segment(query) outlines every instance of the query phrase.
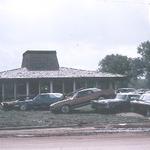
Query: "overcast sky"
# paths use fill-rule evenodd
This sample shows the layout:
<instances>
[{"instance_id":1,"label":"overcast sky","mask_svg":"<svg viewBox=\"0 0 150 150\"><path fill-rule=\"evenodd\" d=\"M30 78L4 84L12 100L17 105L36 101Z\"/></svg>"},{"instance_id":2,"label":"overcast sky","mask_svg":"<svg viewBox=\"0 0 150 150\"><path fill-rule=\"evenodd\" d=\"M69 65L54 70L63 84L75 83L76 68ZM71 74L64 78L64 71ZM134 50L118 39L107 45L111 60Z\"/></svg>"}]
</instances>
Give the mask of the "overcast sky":
<instances>
[{"instance_id":1,"label":"overcast sky","mask_svg":"<svg viewBox=\"0 0 150 150\"><path fill-rule=\"evenodd\" d=\"M137 57L137 48L140 43L147 40L150 40L150 0L0 0L0 71L18 68L21 66L22 54L27 50L56 50L59 61L60 67L70 67L90 70L94 70L98 68L98 62L108 54L117 53L122 55L126 55L130 57Z\"/></svg>"}]
</instances>

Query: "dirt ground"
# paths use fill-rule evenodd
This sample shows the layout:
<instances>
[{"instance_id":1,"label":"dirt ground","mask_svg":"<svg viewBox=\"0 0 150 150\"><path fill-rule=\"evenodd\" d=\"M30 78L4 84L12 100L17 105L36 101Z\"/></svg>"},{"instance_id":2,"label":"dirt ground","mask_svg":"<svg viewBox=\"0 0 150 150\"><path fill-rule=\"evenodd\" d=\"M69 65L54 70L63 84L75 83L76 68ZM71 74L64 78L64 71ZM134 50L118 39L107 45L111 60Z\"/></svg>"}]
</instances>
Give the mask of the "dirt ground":
<instances>
[{"instance_id":1,"label":"dirt ground","mask_svg":"<svg viewBox=\"0 0 150 150\"><path fill-rule=\"evenodd\" d=\"M141 149L145 150L149 150L150 148L150 136L142 134L128 135L121 134L117 135L111 134L107 135L102 135L82 136L73 136L65 137L67 136L55 137L38 137L20 138L16 138L12 137L6 138L1 138L0 141L1 150L36 150L42 150L40 149L49 150L98 150L141 150Z\"/></svg>"},{"instance_id":2,"label":"dirt ground","mask_svg":"<svg viewBox=\"0 0 150 150\"><path fill-rule=\"evenodd\" d=\"M65 127L90 127L88 126L97 127L109 127L109 125L114 125L112 124L119 125L124 125L128 126L132 125L141 126L145 125L150 127L150 118L140 115L133 113L110 114L102 114L96 113L86 107L86 109L84 108L75 111L70 114L54 114L49 111L13 111L15 110L9 111L0 111L0 128L3 129L11 127L38 127Z\"/></svg>"}]
</instances>

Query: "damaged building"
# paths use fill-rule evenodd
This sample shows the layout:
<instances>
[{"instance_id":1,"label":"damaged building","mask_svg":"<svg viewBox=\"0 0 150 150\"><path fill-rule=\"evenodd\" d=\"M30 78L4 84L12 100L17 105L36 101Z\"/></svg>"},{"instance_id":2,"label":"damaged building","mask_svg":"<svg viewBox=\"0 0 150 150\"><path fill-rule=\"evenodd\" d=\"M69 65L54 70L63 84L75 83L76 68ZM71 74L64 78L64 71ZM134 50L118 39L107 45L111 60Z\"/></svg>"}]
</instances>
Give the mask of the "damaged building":
<instances>
[{"instance_id":1,"label":"damaged building","mask_svg":"<svg viewBox=\"0 0 150 150\"><path fill-rule=\"evenodd\" d=\"M81 88L95 87L103 89L113 89L117 88L119 84L123 82L125 80L125 76L116 74L104 73L96 71L91 71L71 68L61 67L60 68L59 63L57 57L56 51L33 51L29 50L24 53L21 68L6 71L0 72L0 99L1 101L18 99L20 98L33 97L40 93L49 92L58 92L66 94L74 91Z\"/></svg>"}]
</instances>

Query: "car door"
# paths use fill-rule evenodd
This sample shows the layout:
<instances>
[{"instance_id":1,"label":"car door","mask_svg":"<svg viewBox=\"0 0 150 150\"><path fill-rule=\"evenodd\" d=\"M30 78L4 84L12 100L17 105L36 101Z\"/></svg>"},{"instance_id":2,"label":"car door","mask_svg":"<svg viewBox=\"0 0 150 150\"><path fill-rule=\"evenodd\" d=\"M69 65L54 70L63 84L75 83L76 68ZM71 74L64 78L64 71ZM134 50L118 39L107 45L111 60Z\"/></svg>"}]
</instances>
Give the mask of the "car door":
<instances>
[{"instance_id":1,"label":"car door","mask_svg":"<svg viewBox=\"0 0 150 150\"><path fill-rule=\"evenodd\" d=\"M48 94L43 94L45 95L39 95L36 99L33 106L35 109L43 109L48 108L49 104L50 98Z\"/></svg>"},{"instance_id":2,"label":"car door","mask_svg":"<svg viewBox=\"0 0 150 150\"><path fill-rule=\"evenodd\" d=\"M83 105L89 103L89 101L93 99L93 91L92 90L89 90L85 91L81 91L77 93L79 94L77 94L75 99L74 102L75 105Z\"/></svg>"},{"instance_id":3,"label":"car door","mask_svg":"<svg viewBox=\"0 0 150 150\"><path fill-rule=\"evenodd\" d=\"M49 99L47 101L48 105L52 105L51 104L61 100L63 99L63 95L59 95L59 96L54 94L50 94L49 97Z\"/></svg>"},{"instance_id":4,"label":"car door","mask_svg":"<svg viewBox=\"0 0 150 150\"><path fill-rule=\"evenodd\" d=\"M129 94L130 95L126 95L126 99L122 102L121 109L123 112L127 112L130 111L130 102L134 100L139 98L139 96L138 95L134 95L133 93L133 95Z\"/></svg>"}]
</instances>

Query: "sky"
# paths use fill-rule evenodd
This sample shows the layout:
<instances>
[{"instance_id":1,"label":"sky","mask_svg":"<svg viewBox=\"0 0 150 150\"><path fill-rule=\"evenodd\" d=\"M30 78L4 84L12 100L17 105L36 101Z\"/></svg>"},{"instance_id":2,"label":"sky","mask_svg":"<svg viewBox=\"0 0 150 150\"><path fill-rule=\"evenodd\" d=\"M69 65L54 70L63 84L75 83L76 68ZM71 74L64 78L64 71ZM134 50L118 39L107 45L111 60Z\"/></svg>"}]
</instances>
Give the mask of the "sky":
<instances>
[{"instance_id":1,"label":"sky","mask_svg":"<svg viewBox=\"0 0 150 150\"><path fill-rule=\"evenodd\" d=\"M142 42L150 40L150 0L0 0L0 71L13 69L21 67L22 55L26 50L56 50L60 67L67 67L90 70L97 70L99 61L103 59L106 55L119 54L134 58L139 56L137 53L137 48L140 44Z\"/></svg>"}]
</instances>

